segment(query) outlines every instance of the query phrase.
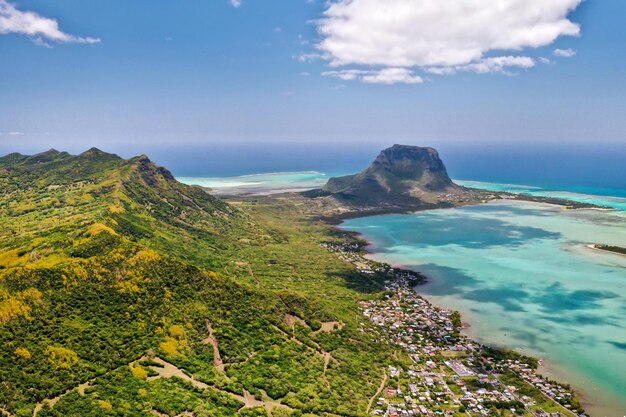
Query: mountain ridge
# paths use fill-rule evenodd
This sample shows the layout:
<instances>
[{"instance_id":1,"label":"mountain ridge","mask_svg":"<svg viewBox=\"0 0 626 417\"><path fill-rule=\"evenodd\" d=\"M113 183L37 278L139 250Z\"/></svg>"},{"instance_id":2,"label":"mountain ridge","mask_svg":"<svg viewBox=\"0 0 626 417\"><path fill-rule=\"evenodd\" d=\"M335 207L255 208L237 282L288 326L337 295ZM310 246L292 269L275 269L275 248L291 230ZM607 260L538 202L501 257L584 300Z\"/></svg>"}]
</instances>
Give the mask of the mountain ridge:
<instances>
[{"instance_id":1,"label":"mountain ridge","mask_svg":"<svg viewBox=\"0 0 626 417\"><path fill-rule=\"evenodd\" d=\"M358 300L369 297L367 291L380 288L377 279L362 275L319 244L330 237L326 228L304 221L289 204L257 208L256 203L230 204L212 196L200 188L179 183L166 168L157 166L145 155L124 159L95 149L75 156L54 151L28 156L12 156L0 159L0 337L0 412L19 417L100 416L115 410L116 415L146 417L153 415L241 416L300 415L307 413L364 416L368 401L380 382L378 377L393 360L391 349L357 329ZM174 377L153 378L154 360L165 361L202 384L203 391ZM341 329L317 332L323 323L337 323ZM240 400L255 397L253 407Z\"/></svg>"}]
</instances>

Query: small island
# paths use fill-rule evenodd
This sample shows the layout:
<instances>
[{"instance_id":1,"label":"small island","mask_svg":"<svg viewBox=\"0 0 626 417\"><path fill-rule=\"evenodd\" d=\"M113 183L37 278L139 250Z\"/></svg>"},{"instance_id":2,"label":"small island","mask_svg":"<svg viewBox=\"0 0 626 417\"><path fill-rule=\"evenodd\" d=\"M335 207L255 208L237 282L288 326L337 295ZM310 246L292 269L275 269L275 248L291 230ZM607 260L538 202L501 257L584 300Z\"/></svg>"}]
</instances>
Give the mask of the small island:
<instances>
[{"instance_id":1,"label":"small island","mask_svg":"<svg viewBox=\"0 0 626 417\"><path fill-rule=\"evenodd\" d=\"M590 248L603 251L615 253L617 254L626 255L626 248L618 246L607 245L603 244L592 244L594 245L589 245Z\"/></svg>"}]
</instances>

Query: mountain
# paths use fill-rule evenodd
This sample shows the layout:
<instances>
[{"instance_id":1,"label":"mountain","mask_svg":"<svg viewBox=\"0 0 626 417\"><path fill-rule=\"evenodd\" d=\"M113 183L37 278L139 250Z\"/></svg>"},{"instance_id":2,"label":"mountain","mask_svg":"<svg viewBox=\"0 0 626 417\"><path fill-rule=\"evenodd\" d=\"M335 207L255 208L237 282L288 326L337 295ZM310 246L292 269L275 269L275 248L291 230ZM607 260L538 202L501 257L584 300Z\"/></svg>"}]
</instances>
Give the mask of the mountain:
<instances>
[{"instance_id":1,"label":"mountain","mask_svg":"<svg viewBox=\"0 0 626 417\"><path fill-rule=\"evenodd\" d=\"M321 196L329 196L340 204L346 205L360 213L364 211L389 211L454 205L477 200L477 193L454 184L448 176L445 166L434 148L402 145L393 145L380 153L368 168L357 174L341 177L331 178L322 189Z\"/></svg>"},{"instance_id":2,"label":"mountain","mask_svg":"<svg viewBox=\"0 0 626 417\"><path fill-rule=\"evenodd\" d=\"M197 253L211 253L217 245L229 245L221 236L239 228L243 219L241 214L225 203L196 187L191 187L177 182L168 170L153 163L145 155L125 160L116 155L93 148L76 156L54 150L31 156L16 157L14 153L0 159L0 184L3 190L3 199L13 202L7 206L8 218L0 235L24 239L48 234L64 228L76 228L77 216L82 215L87 218L81 221L88 224L92 216L97 216L101 223L132 240L188 258ZM184 241L190 244L185 248L180 244Z\"/></svg>"},{"instance_id":3,"label":"mountain","mask_svg":"<svg viewBox=\"0 0 626 417\"><path fill-rule=\"evenodd\" d=\"M33 156L13 154L0 158L0 407L0 415L49 417L64 416L251 416L328 415L363 416L388 366L398 362L396 349L361 329L358 301L381 297L379 277L365 276L319 244L334 238L330 228L302 218L297 208L282 200L225 202L199 188L180 184L166 168L160 167L144 155L127 159L93 148L77 156L53 150Z\"/></svg>"},{"instance_id":4,"label":"mountain","mask_svg":"<svg viewBox=\"0 0 626 417\"><path fill-rule=\"evenodd\" d=\"M411 196L417 193L444 191L458 187L454 185L448 176L446 169L436 150L431 148L401 145L395 145L382 151L369 167L358 174L330 179L323 190L336 194L359 196L372 195Z\"/></svg>"}]
</instances>

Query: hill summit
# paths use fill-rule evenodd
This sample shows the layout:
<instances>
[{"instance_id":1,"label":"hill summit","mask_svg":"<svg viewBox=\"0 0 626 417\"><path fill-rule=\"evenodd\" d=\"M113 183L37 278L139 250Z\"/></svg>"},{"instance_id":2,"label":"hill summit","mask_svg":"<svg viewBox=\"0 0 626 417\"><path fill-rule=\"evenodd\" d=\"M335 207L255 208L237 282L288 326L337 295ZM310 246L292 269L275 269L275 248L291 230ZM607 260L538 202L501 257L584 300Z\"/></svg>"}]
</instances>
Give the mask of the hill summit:
<instances>
[{"instance_id":1,"label":"hill summit","mask_svg":"<svg viewBox=\"0 0 626 417\"><path fill-rule=\"evenodd\" d=\"M357 174L341 177L331 178L323 188L325 192L348 199L367 200L391 200L397 202L401 200L416 202L416 201L433 202L435 194L454 192L460 192L462 188L454 184L449 177L444 164L440 158L438 153L434 148L402 145L394 145L381 152L368 168Z\"/></svg>"}]
</instances>

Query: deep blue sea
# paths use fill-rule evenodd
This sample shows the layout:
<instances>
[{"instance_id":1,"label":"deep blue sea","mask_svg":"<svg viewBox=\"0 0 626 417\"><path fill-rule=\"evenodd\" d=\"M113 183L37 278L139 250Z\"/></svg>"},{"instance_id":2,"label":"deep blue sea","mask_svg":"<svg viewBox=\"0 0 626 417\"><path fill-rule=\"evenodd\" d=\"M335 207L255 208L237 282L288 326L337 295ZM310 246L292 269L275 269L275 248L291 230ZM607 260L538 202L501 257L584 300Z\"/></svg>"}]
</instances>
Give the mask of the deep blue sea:
<instances>
[{"instance_id":1,"label":"deep blue sea","mask_svg":"<svg viewBox=\"0 0 626 417\"><path fill-rule=\"evenodd\" d=\"M452 178L466 180L511 184L534 185L552 189L588 193L592 190L596 193L626 197L626 139L623 144L549 146L501 145L488 144L460 145L421 143L437 148ZM156 162L168 167L176 176L191 177L223 177L275 172L317 171L329 174L356 172L366 167L376 156L381 149L394 143L370 143L356 144L312 143L304 145L293 143L258 143L254 144L223 144L212 146L180 146L156 147L149 149L125 150L127 156L146 152ZM399 143L414 144L399 139Z\"/></svg>"}]
</instances>

